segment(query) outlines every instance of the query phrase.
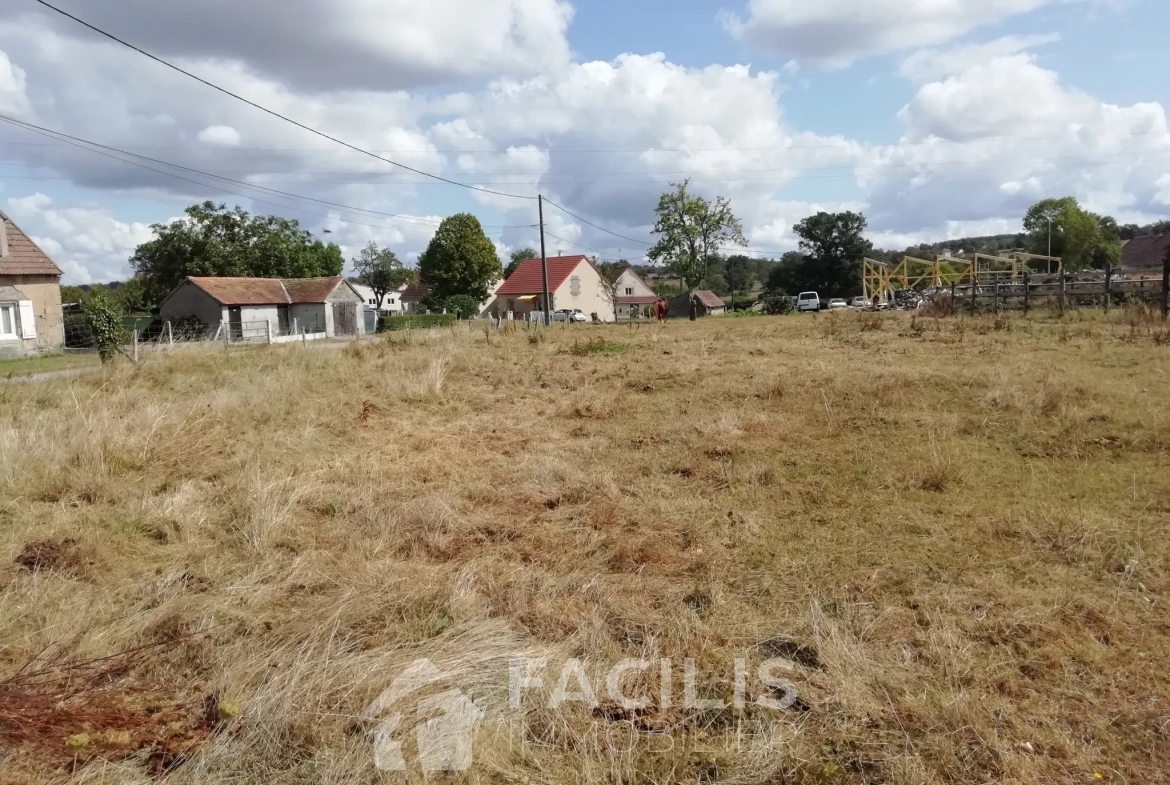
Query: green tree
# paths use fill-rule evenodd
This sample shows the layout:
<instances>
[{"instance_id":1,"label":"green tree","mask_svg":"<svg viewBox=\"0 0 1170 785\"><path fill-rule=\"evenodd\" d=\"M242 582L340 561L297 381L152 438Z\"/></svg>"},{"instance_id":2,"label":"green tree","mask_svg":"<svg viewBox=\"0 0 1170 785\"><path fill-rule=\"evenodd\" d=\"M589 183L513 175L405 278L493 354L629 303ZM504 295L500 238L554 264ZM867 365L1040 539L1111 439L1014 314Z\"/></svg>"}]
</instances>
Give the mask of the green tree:
<instances>
[{"instance_id":1,"label":"green tree","mask_svg":"<svg viewBox=\"0 0 1170 785\"><path fill-rule=\"evenodd\" d=\"M436 297L433 293L425 298L423 303L430 313L445 313L454 314L460 319L474 319L479 313L479 302L468 295L460 294L442 298Z\"/></svg>"},{"instance_id":2,"label":"green tree","mask_svg":"<svg viewBox=\"0 0 1170 785\"><path fill-rule=\"evenodd\" d=\"M729 287L737 291L750 291L757 278L759 266L758 261L743 255L734 255L727 258L725 265L725 277L728 282Z\"/></svg>"},{"instance_id":3,"label":"green tree","mask_svg":"<svg viewBox=\"0 0 1170 785\"><path fill-rule=\"evenodd\" d=\"M484 233L479 221L474 215L463 213L445 218L419 260L420 277L437 298L444 299L457 295L468 295L478 303L486 300L492 284L502 276L502 267L494 246Z\"/></svg>"},{"instance_id":4,"label":"green tree","mask_svg":"<svg viewBox=\"0 0 1170 785\"><path fill-rule=\"evenodd\" d=\"M538 257L538 252L530 247L526 247L515 251L510 254L510 260L507 266L504 268L503 277L507 278L511 276L523 261L532 258Z\"/></svg>"},{"instance_id":5,"label":"green tree","mask_svg":"<svg viewBox=\"0 0 1170 785\"><path fill-rule=\"evenodd\" d=\"M130 260L131 266L143 279L151 302L159 302L187 276L223 276L299 278L339 275L345 264L339 247L316 240L294 220L273 216L252 216L240 207L230 210L223 204L217 205L210 201L187 208L185 217L167 224L152 225L156 237L138 247Z\"/></svg>"},{"instance_id":6,"label":"green tree","mask_svg":"<svg viewBox=\"0 0 1170 785\"><path fill-rule=\"evenodd\" d=\"M381 310L385 295L412 281L414 277L414 271L404 268L394 253L389 248L381 249L372 240L361 252L358 258L352 260L355 271L361 283L369 287L374 293L377 309Z\"/></svg>"},{"instance_id":7,"label":"green tree","mask_svg":"<svg viewBox=\"0 0 1170 785\"><path fill-rule=\"evenodd\" d=\"M712 202L688 192L689 180L679 184L672 184L675 190L661 195L656 211L657 217L653 231L659 240L647 253L647 257L656 264L664 264L668 270L679 277L691 292L697 289L706 277L710 259L726 244L746 245L741 224L732 211L728 200L719 196Z\"/></svg>"},{"instance_id":8,"label":"green tree","mask_svg":"<svg viewBox=\"0 0 1170 785\"><path fill-rule=\"evenodd\" d=\"M1100 216L1082 209L1074 197L1047 199L1037 203L1029 209L1024 219L1027 248L1031 253L1062 258L1065 269L1074 270L1116 262L1120 259L1121 231L1113 218Z\"/></svg>"},{"instance_id":9,"label":"green tree","mask_svg":"<svg viewBox=\"0 0 1170 785\"><path fill-rule=\"evenodd\" d=\"M794 294L803 291L816 291L823 297L847 297L861 292L861 260L873 252L873 245L862 235L868 224L863 215L851 212L834 213L820 212L797 223L794 230L800 238L800 261L786 253L779 268L773 272L769 282L778 284L781 290Z\"/></svg>"},{"instance_id":10,"label":"green tree","mask_svg":"<svg viewBox=\"0 0 1170 785\"><path fill-rule=\"evenodd\" d=\"M103 364L113 361L120 351L124 335L124 329L120 307L114 303L104 288L91 292L83 306L83 314L94 344Z\"/></svg>"},{"instance_id":11,"label":"green tree","mask_svg":"<svg viewBox=\"0 0 1170 785\"><path fill-rule=\"evenodd\" d=\"M799 287L797 280L798 271L805 262L803 255L796 251L791 251L784 254L778 262L771 267L765 283L765 290L770 293L796 294Z\"/></svg>"}]
</instances>

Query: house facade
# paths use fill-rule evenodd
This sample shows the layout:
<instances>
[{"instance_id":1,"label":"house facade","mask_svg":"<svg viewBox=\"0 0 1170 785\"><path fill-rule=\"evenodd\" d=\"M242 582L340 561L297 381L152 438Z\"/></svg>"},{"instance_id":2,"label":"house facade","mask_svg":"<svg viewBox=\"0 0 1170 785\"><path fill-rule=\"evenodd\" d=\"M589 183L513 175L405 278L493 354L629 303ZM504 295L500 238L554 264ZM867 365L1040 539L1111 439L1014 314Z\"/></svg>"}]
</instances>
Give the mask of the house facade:
<instances>
[{"instance_id":1,"label":"house facade","mask_svg":"<svg viewBox=\"0 0 1170 785\"><path fill-rule=\"evenodd\" d=\"M612 323L615 319L615 308L611 298L605 293L609 285L586 255L551 257L547 258L548 272L548 287L551 299L550 312L562 309L580 309L588 318L595 314L600 321ZM534 258L523 261L498 289L494 299L485 310L485 314L494 317L528 319L530 314L544 310L542 259Z\"/></svg>"},{"instance_id":2,"label":"house facade","mask_svg":"<svg viewBox=\"0 0 1170 785\"><path fill-rule=\"evenodd\" d=\"M0 358L8 359L50 353L61 349L64 343L64 330L60 286L61 270L23 231L0 211Z\"/></svg>"},{"instance_id":3,"label":"house facade","mask_svg":"<svg viewBox=\"0 0 1170 785\"><path fill-rule=\"evenodd\" d=\"M324 278L298 279L281 279L202 277L186 278L160 305L160 319L174 323L193 318L206 326L224 325L234 340L259 340L269 336L319 335L326 337L351 336L365 333L365 301L359 292L341 276Z\"/></svg>"},{"instance_id":4,"label":"house facade","mask_svg":"<svg viewBox=\"0 0 1170 785\"><path fill-rule=\"evenodd\" d=\"M404 285L383 295L381 306L378 304L373 289L363 284L350 282L353 288L362 298L367 308L385 315L400 315L402 311L401 295L408 287Z\"/></svg>"},{"instance_id":5,"label":"house facade","mask_svg":"<svg viewBox=\"0 0 1170 785\"><path fill-rule=\"evenodd\" d=\"M651 287L635 272L631 266L626 266L618 275L614 284L616 316L617 320L636 318L648 318L652 316L652 307L658 298Z\"/></svg>"}]
</instances>

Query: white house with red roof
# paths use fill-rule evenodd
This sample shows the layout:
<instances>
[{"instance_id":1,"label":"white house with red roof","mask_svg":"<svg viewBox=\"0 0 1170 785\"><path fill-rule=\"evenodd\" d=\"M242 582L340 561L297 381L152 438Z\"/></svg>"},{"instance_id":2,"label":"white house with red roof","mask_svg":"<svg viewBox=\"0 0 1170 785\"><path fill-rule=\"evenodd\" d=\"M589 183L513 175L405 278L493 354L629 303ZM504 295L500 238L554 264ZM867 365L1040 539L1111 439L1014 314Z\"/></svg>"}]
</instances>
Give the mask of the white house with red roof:
<instances>
[{"instance_id":1,"label":"white house with red roof","mask_svg":"<svg viewBox=\"0 0 1170 785\"><path fill-rule=\"evenodd\" d=\"M548 276L548 287L551 297L550 310L579 309L590 319L595 313L600 321L612 323L615 319L614 303L606 292L608 284L586 255L551 257L547 258ZM542 259L532 258L523 261L498 289L494 300L485 311L492 316L525 319L532 313L543 311L544 302L543 293Z\"/></svg>"},{"instance_id":2,"label":"white house with red roof","mask_svg":"<svg viewBox=\"0 0 1170 785\"><path fill-rule=\"evenodd\" d=\"M625 319L651 316L650 308L659 299L651 287L634 270L630 265L621 268L614 285L616 305L616 318Z\"/></svg>"}]
</instances>

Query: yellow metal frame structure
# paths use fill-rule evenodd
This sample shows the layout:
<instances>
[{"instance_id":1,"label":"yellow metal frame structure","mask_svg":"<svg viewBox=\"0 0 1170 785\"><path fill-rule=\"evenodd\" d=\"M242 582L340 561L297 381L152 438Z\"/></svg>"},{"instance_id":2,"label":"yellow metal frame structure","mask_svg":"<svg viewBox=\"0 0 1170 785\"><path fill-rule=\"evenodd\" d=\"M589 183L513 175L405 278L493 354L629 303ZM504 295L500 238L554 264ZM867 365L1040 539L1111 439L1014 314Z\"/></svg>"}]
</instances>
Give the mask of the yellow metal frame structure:
<instances>
[{"instance_id":1,"label":"yellow metal frame structure","mask_svg":"<svg viewBox=\"0 0 1170 785\"><path fill-rule=\"evenodd\" d=\"M981 281L989 283L1006 278L1016 282L1022 275L1034 272L1028 262L1038 260L1056 263L1058 272L1063 270L1062 258L1012 252L1010 258L978 253L969 258L938 256L933 261L907 256L894 265L867 258L863 259L863 290L866 300L872 303L877 298L889 299L895 291L919 288L941 289L953 285L978 285ZM992 269L995 264L1006 267L1002 269Z\"/></svg>"}]
</instances>

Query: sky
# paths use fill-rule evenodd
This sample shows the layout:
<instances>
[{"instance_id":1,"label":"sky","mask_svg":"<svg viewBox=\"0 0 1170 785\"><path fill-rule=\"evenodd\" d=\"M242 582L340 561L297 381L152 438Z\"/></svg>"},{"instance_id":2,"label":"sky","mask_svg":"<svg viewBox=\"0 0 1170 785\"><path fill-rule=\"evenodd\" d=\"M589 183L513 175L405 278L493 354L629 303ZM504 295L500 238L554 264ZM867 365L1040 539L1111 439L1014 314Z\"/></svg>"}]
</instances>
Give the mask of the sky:
<instances>
[{"instance_id":1,"label":"sky","mask_svg":"<svg viewBox=\"0 0 1170 785\"><path fill-rule=\"evenodd\" d=\"M370 241L392 248L408 265L415 262L443 217L460 211L476 213L502 254L538 243L536 195L544 195L547 251L639 260L649 245L658 195L683 178L702 196L730 198L752 252L772 256L797 247L793 225L816 211L856 210L868 216L870 240L885 248L1019 230L1027 207L1042 198L1074 196L1087 208L1132 224L1170 217L1170 130L1167 125L1170 5L1163 0L646 0L640 2L540 0L202 0L198 3L159 3L155 0L51 0L66 12L265 107L397 163L496 193L437 182L314 135L165 67L30 0L7 0L0 9L0 115L108 147L99 151L0 120L0 207L55 259L71 285L125 279L135 246L152 238L151 224L176 219L189 204L209 200L294 218L353 257Z\"/></svg>"}]
</instances>

